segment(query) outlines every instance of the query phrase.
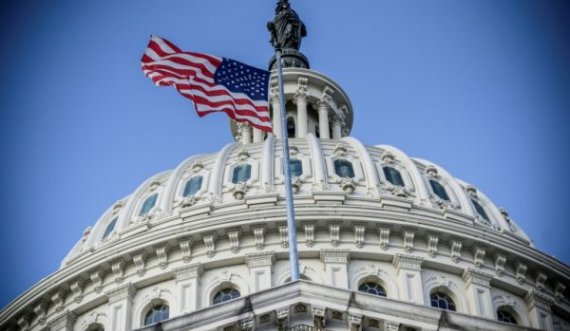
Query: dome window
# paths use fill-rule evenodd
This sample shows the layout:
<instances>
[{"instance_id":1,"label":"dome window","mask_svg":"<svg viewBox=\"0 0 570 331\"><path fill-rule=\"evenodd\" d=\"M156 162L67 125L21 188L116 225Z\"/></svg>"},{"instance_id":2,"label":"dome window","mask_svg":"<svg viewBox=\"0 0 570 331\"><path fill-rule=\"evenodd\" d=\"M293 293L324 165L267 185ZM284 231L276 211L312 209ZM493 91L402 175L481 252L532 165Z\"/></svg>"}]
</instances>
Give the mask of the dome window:
<instances>
[{"instance_id":1,"label":"dome window","mask_svg":"<svg viewBox=\"0 0 570 331\"><path fill-rule=\"evenodd\" d=\"M297 159L291 159L290 162L290 172L292 177L299 177L302 175L303 171L302 165L302 161Z\"/></svg>"},{"instance_id":2,"label":"dome window","mask_svg":"<svg viewBox=\"0 0 570 331\"><path fill-rule=\"evenodd\" d=\"M150 196L144 201L144 202L140 211L139 216L143 216L149 213L152 209L155 206L158 195L159 194L154 194Z\"/></svg>"},{"instance_id":3,"label":"dome window","mask_svg":"<svg viewBox=\"0 0 570 331\"><path fill-rule=\"evenodd\" d=\"M243 164L243 165L236 166L233 170L232 179L232 183L236 184L241 183L248 181L251 177L251 165L247 164Z\"/></svg>"},{"instance_id":4,"label":"dome window","mask_svg":"<svg viewBox=\"0 0 570 331\"><path fill-rule=\"evenodd\" d=\"M361 292L372 294L377 296L386 297L386 292L384 288L379 284L375 282L365 282L359 286L358 290Z\"/></svg>"},{"instance_id":5,"label":"dome window","mask_svg":"<svg viewBox=\"0 0 570 331\"><path fill-rule=\"evenodd\" d=\"M152 307L149 312L145 315L144 322L145 326L166 320L169 318L169 306L165 304L160 304Z\"/></svg>"},{"instance_id":6,"label":"dome window","mask_svg":"<svg viewBox=\"0 0 570 331\"><path fill-rule=\"evenodd\" d=\"M87 331L104 331L104 327L101 324L97 323L89 326L86 330Z\"/></svg>"},{"instance_id":7,"label":"dome window","mask_svg":"<svg viewBox=\"0 0 570 331\"><path fill-rule=\"evenodd\" d=\"M213 304L217 304L231 300L240 297L240 292L237 290L233 288L226 288L216 293L213 298Z\"/></svg>"},{"instance_id":8,"label":"dome window","mask_svg":"<svg viewBox=\"0 0 570 331\"><path fill-rule=\"evenodd\" d=\"M471 199L472 202L479 216L484 219L487 223L490 223L490 220L485 210L477 200Z\"/></svg>"},{"instance_id":9,"label":"dome window","mask_svg":"<svg viewBox=\"0 0 570 331\"><path fill-rule=\"evenodd\" d=\"M429 180L430 184L431 187L433 191L440 199L448 201L451 201L444 187L437 181L433 180Z\"/></svg>"},{"instance_id":10,"label":"dome window","mask_svg":"<svg viewBox=\"0 0 570 331\"><path fill-rule=\"evenodd\" d=\"M107 239L113 232L115 228L116 224L118 218L116 216L107 226L102 237L103 240Z\"/></svg>"},{"instance_id":11,"label":"dome window","mask_svg":"<svg viewBox=\"0 0 570 331\"><path fill-rule=\"evenodd\" d=\"M392 167L385 166L384 168L383 166L383 171L386 178L390 183L396 186L405 186L403 179L399 171Z\"/></svg>"},{"instance_id":12,"label":"dome window","mask_svg":"<svg viewBox=\"0 0 570 331\"><path fill-rule=\"evenodd\" d=\"M183 194L184 197L190 197L194 195L201 189L203 178L202 176L194 176L188 180L185 186Z\"/></svg>"},{"instance_id":13,"label":"dome window","mask_svg":"<svg viewBox=\"0 0 570 331\"><path fill-rule=\"evenodd\" d=\"M505 307L500 307L497 311L497 320L506 323L508 323L517 325L518 323L511 310L512 309L508 309Z\"/></svg>"},{"instance_id":14,"label":"dome window","mask_svg":"<svg viewBox=\"0 0 570 331\"><path fill-rule=\"evenodd\" d=\"M456 311L456 307L454 302L449 295L446 294L438 291L439 292L435 292L430 295L430 302L432 307L443 309L445 310Z\"/></svg>"},{"instance_id":15,"label":"dome window","mask_svg":"<svg viewBox=\"0 0 570 331\"><path fill-rule=\"evenodd\" d=\"M287 129L288 137L290 138L294 138L296 134L296 130L295 123L293 118L289 117L287 120Z\"/></svg>"},{"instance_id":16,"label":"dome window","mask_svg":"<svg viewBox=\"0 0 570 331\"><path fill-rule=\"evenodd\" d=\"M339 177L344 178L354 178L355 176L353 167L351 162L347 160L343 159L336 159L338 160L334 160L334 166L335 172Z\"/></svg>"}]
</instances>

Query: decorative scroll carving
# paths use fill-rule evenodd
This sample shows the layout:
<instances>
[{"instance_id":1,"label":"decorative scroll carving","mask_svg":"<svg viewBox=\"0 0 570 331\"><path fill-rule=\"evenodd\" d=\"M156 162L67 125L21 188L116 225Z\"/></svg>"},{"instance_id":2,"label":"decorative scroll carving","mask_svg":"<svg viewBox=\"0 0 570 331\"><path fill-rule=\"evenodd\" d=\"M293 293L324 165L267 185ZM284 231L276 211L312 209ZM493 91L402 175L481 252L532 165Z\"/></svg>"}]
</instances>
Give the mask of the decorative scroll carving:
<instances>
[{"instance_id":1,"label":"decorative scroll carving","mask_svg":"<svg viewBox=\"0 0 570 331\"><path fill-rule=\"evenodd\" d=\"M282 308L277 310L276 315L276 322L280 331L283 330L283 331L287 330L288 325L289 321L289 309L287 308Z\"/></svg>"},{"instance_id":2,"label":"decorative scroll carving","mask_svg":"<svg viewBox=\"0 0 570 331\"><path fill-rule=\"evenodd\" d=\"M117 283L121 283L125 278L124 276L125 268L125 261L121 259L112 264L111 267L113 273L115 277L114 281Z\"/></svg>"},{"instance_id":3,"label":"decorative scroll carving","mask_svg":"<svg viewBox=\"0 0 570 331\"><path fill-rule=\"evenodd\" d=\"M312 224L306 224L304 225L305 241L305 245L308 247L312 247L314 244L314 232L315 226Z\"/></svg>"},{"instance_id":4,"label":"decorative scroll carving","mask_svg":"<svg viewBox=\"0 0 570 331\"><path fill-rule=\"evenodd\" d=\"M458 263L461 257L461 253L462 243L458 241L453 241L452 240L450 249L451 251L451 258L454 263Z\"/></svg>"},{"instance_id":5,"label":"decorative scroll carving","mask_svg":"<svg viewBox=\"0 0 570 331\"><path fill-rule=\"evenodd\" d=\"M167 267L168 261L168 255L169 251L168 246L162 246L156 249L156 254L158 258L159 262L159 266L163 269L165 269Z\"/></svg>"},{"instance_id":6,"label":"decorative scroll carving","mask_svg":"<svg viewBox=\"0 0 570 331\"><path fill-rule=\"evenodd\" d=\"M537 276L536 275L535 285L538 290L542 292L545 288L545 284L547 277L544 273L540 272L539 272Z\"/></svg>"},{"instance_id":7,"label":"decorative scroll carving","mask_svg":"<svg viewBox=\"0 0 570 331\"><path fill-rule=\"evenodd\" d=\"M405 231L403 237L404 245L404 249L406 253L410 253L413 250L414 246L414 239L415 233L410 231Z\"/></svg>"},{"instance_id":8,"label":"decorative scroll carving","mask_svg":"<svg viewBox=\"0 0 570 331\"><path fill-rule=\"evenodd\" d=\"M204 236L203 239L206 249L206 253L207 257L212 258L215 254L215 236L213 235L206 235L208 236Z\"/></svg>"},{"instance_id":9,"label":"decorative scroll carving","mask_svg":"<svg viewBox=\"0 0 570 331\"><path fill-rule=\"evenodd\" d=\"M288 248L289 244L288 239L288 231L287 226L279 226L280 243L282 248Z\"/></svg>"},{"instance_id":10,"label":"decorative scroll carving","mask_svg":"<svg viewBox=\"0 0 570 331\"><path fill-rule=\"evenodd\" d=\"M255 320L252 318L247 318L249 319L244 319L239 321L240 331L252 331L254 330Z\"/></svg>"},{"instance_id":11,"label":"decorative scroll carving","mask_svg":"<svg viewBox=\"0 0 570 331\"><path fill-rule=\"evenodd\" d=\"M503 276L505 269L505 265L507 260L505 256L501 255L497 255L495 261L495 271L498 276L501 277Z\"/></svg>"},{"instance_id":12,"label":"decorative scroll carving","mask_svg":"<svg viewBox=\"0 0 570 331\"><path fill-rule=\"evenodd\" d=\"M439 238L436 236L428 236L428 255L433 258L434 257L436 256L438 249L438 244Z\"/></svg>"},{"instance_id":13,"label":"decorative scroll carving","mask_svg":"<svg viewBox=\"0 0 570 331\"><path fill-rule=\"evenodd\" d=\"M379 231L379 236L380 246L382 250L386 250L388 248L389 242L390 229L384 228L380 228Z\"/></svg>"},{"instance_id":14,"label":"decorative scroll carving","mask_svg":"<svg viewBox=\"0 0 570 331\"><path fill-rule=\"evenodd\" d=\"M191 259L191 252L192 254L191 247L192 241L191 239L187 239L180 242L179 245L180 248L182 253L182 258L185 263L189 263Z\"/></svg>"},{"instance_id":15,"label":"decorative scroll carving","mask_svg":"<svg viewBox=\"0 0 570 331\"><path fill-rule=\"evenodd\" d=\"M34 312L37 317L38 322L40 325L44 325L46 321L47 312L48 308L48 304L46 301L42 300L34 307Z\"/></svg>"},{"instance_id":16,"label":"decorative scroll carving","mask_svg":"<svg viewBox=\"0 0 570 331\"><path fill-rule=\"evenodd\" d=\"M340 241L340 225L336 224L331 224L330 226L329 224L329 229L331 245L334 247L336 247L339 245Z\"/></svg>"},{"instance_id":17,"label":"decorative scroll carving","mask_svg":"<svg viewBox=\"0 0 570 331\"><path fill-rule=\"evenodd\" d=\"M136 271L139 276L143 276L145 273L145 268L146 264L145 261L146 257L145 253L140 253L138 254L133 256L133 262L135 265Z\"/></svg>"},{"instance_id":18,"label":"decorative scroll carving","mask_svg":"<svg viewBox=\"0 0 570 331\"><path fill-rule=\"evenodd\" d=\"M515 276L516 280L519 284L522 284L526 279L526 275L527 267L526 265L522 263L518 263L516 270Z\"/></svg>"},{"instance_id":19,"label":"decorative scroll carving","mask_svg":"<svg viewBox=\"0 0 570 331\"><path fill-rule=\"evenodd\" d=\"M356 183L353 178L345 177L339 179L338 184L343 191L349 194L352 194L354 191L356 187Z\"/></svg>"},{"instance_id":20,"label":"decorative scroll carving","mask_svg":"<svg viewBox=\"0 0 570 331\"><path fill-rule=\"evenodd\" d=\"M465 281L467 286L471 284L475 284L487 287L490 287L490 282L493 277L492 275L473 268L466 268L463 273L462 276Z\"/></svg>"},{"instance_id":21,"label":"decorative scroll carving","mask_svg":"<svg viewBox=\"0 0 570 331\"><path fill-rule=\"evenodd\" d=\"M253 231L256 249L261 250L264 248L264 244L265 240L264 233L265 232L263 227L257 227L259 228L254 228Z\"/></svg>"},{"instance_id":22,"label":"decorative scroll carving","mask_svg":"<svg viewBox=\"0 0 570 331\"><path fill-rule=\"evenodd\" d=\"M102 287L103 281L103 272L99 270L95 271L90 275L90 277L91 281L95 287L94 286L94 290L97 294L98 293L102 290L103 286Z\"/></svg>"},{"instance_id":23,"label":"decorative scroll carving","mask_svg":"<svg viewBox=\"0 0 570 331\"><path fill-rule=\"evenodd\" d=\"M77 318L75 314L68 310L65 311L53 319L49 324L50 331L51 330L71 330L73 329L73 325Z\"/></svg>"},{"instance_id":24,"label":"decorative scroll carving","mask_svg":"<svg viewBox=\"0 0 570 331\"><path fill-rule=\"evenodd\" d=\"M234 254L239 252L240 248L240 241L239 234L240 236L240 231L236 229L237 230L234 230L228 231L228 237L230 244L230 249Z\"/></svg>"},{"instance_id":25,"label":"decorative scroll carving","mask_svg":"<svg viewBox=\"0 0 570 331\"><path fill-rule=\"evenodd\" d=\"M365 226L363 225L355 225L354 228L354 235L355 243L356 247L361 248L364 246L365 238Z\"/></svg>"},{"instance_id":26,"label":"decorative scroll carving","mask_svg":"<svg viewBox=\"0 0 570 331\"><path fill-rule=\"evenodd\" d=\"M555 287L554 290L554 296L557 301L561 301L562 300L564 296L564 292L567 286L560 282L557 282Z\"/></svg>"},{"instance_id":27,"label":"decorative scroll carving","mask_svg":"<svg viewBox=\"0 0 570 331\"><path fill-rule=\"evenodd\" d=\"M484 259L486 252L485 250L478 247L475 247L473 252L474 258L474 265L476 268L480 268L484 263Z\"/></svg>"},{"instance_id":28,"label":"decorative scroll carving","mask_svg":"<svg viewBox=\"0 0 570 331\"><path fill-rule=\"evenodd\" d=\"M65 294L64 294L63 290L59 289L51 296L51 301L53 302L56 312L60 312L63 311L65 298Z\"/></svg>"},{"instance_id":29,"label":"decorative scroll carving","mask_svg":"<svg viewBox=\"0 0 570 331\"><path fill-rule=\"evenodd\" d=\"M237 183L232 186L231 190L233 193L234 198L237 200L243 200L249 188L247 184L245 183Z\"/></svg>"},{"instance_id":30,"label":"decorative scroll carving","mask_svg":"<svg viewBox=\"0 0 570 331\"><path fill-rule=\"evenodd\" d=\"M525 300L528 306L529 311L535 307L543 310L547 312L551 312L551 305L553 304L552 300L545 295L532 289L530 289L525 296Z\"/></svg>"},{"instance_id":31,"label":"decorative scroll carving","mask_svg":"<svg viewBox=\"0 0 570 331\"><path fill-rule=\"evenodd\" d=\"M24 316L22 316L22 317L18 319L17 323L21 330L29 330L30 326L30 323L28 318Z\"/></svg>"},{"instance_id":32,"label":"decorative scroll carving","mask_svg":"<svg viewBox=\"0 0 570 331\"><path fill-rule=\"evenodd\" d=\"M81 302L83 298L83 293L84 285L82 280L78 279L70 285L70 288L72 292L74 297L74 300L77 304Z\"/></svg>"},{"instance_id":33,"label":"decorative scroll carving","mask_svg":"<svg viewBox=\"0 0 570 331\"><path fill-rule=\"evenodd\" d=\"M362 320L362 316L349 315L349 321L350 331L359 331L361 330Z\"/></svg>"}]
</instances>

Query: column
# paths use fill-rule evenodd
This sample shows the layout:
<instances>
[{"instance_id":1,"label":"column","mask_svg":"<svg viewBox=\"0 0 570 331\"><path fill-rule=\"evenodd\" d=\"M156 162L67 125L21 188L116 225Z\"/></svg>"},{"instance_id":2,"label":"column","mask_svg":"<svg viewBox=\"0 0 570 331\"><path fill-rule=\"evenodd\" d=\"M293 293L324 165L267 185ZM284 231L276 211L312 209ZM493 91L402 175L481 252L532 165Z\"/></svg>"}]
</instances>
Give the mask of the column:
<instances>
[{"instance_id":1,"label":"column","mask_svg":"<svg viewBox=\"0 0 570 331\"><path fill-rule=\"evenodd\" d=\"M400 300L406 301L422 305L424 304L424 300L421 275L421 265L424 258L416 256L403 254L396 254L393 259L393 263L396 268L397 279L400 291Z\"/></svg>"},{"instance_id":2,"label":"column","mask_svg":"<svg viewBox=\"0 0 570 331\"><path fill-rule=\"evenodd\" d=\"M490 282L493 277L492 275L473 268L468 268L463 271L462 277L466 283L466 291L471 308L471 313L475 315L485 317L491 319L495 319L495 313L493 307L490 289Z\"/></svg>"},{"instance_id":3,"label":"column","mask_svg":"<svg viewBox=\"0 0 570 331\"><path fill-rule=\"evenodd\" d=\"M253 128L253 142L255 143L264 141L263 140L263 134L262 130L255 128Z\"/></svg>"},{"instance_id":4,"label":"column","mask_svg":"<svg viewBox=\"0 0 570 331\"><path fill-rule=\"evenodd\" d=\"M299 86L294 96L294 99L297 105L297 118L296 137L301 138L306 137L308 130L307 106L308 94L307 81L309 79L302 77L298 79Z\"/></svg>"},{"instance_id":5,"label":"column","mask_svg":"<svg viewBox=\"0 0 570 331\"><path fill-rule=\"evenodd\" d=\"M281 112L279 100L279 95L277 87L272 87L270 94L270 100L272 108L272 121L273 133L277 139L281 139L282 135L281 134Z\"/></svg>"},{"instance_id":6,"label":"column","mask_svg":"<svg viewBox=\"0 0 570 331\"><path fill-rule=\"evenodd\" d=\"M349 257L350 251L346 249L322 249L320 255L321 253L321 260L324 264L326 281L328 285L341 288L348 289L348 283L347 268Z\"/></svg>"},{"instance_id":7,"label":"column","mask_svg":"<svg viewBox=\"0 0 570 331\"><path fill-rule=\"evenodd\" d=\"M318 107L319 125L320 138L323 139L330 139L329 126L329 120L328 115L329 109L329 105L326 99L322 99L317 103Z\"/></svg>"},{"instance_id":8,"label":"column","mask_svg":"<svg viewBox=\"0 0 570 331\"><path fill-rule=\"evenodd\" d=\"M238 131L240 138L241 143L245 145L246 144L250 144L251 142L251 126L249 123L245 122L239 122L237 123L238 129Z\"/></svg>"},{"instance_id":9,"label":"column","mask_svg":"<svg viewBox=\"0 0 570 331\"><path fill-rule=\"evenodd\" d=\"M59 315L53 320L49 323L49 330L52 331L73 331L73 327L76 320L76 315L69 311L65 311Z\"/></svg>"},{"instance_id":10,"label":"column","mask_svg":"<svg viewBox=\"0 0 570 331\"><path fill-rule=\"evenodd\" d=\"M533 327L543 330L553 330L552 318L551 313L551 308L552 302L549 298L533 289L530 289L525 297L525 300L528 306L529 316Z\"/></svg>"},{"instance_id":11,"label":"column","mask_svg":"<svg viewBox=\"0 0 570 331\"><path fill-rule=\"evenodd\" d=\"M263 252L251 253L246 255L246 262L249 269L250 277L250 287L252 290L252 292L257 292L262 290L272 288L271 278L272 272L272 267L275 260L275 255L273 251Z\"/></svg>"},{"instance_id":12,"label":"column","mask_svg":"<svg viewBox=\"0 0 570 331\"><path fill-rule=\"evenodd\" d=\"M342 137L342 131L341 129L342 123L338 116L334 115L333 114L332 121L332 129L333 139L341 139Z\"/></svg>"},{"instance_id":13,"label":"column","mask_svg":"<svg viewBox=\"0 0 570 331\"><path fill-rule=\"evenodd\" d=\"M135 288L131 283L127 283L112 290L105 292L108 300L108 305L110 308L110 331L131 331L132 311L132 300L135 292Z\"/></svg>"},{"instance_id":14,"label":"column","mask_svg":"<svg viewBox=\"0 0 570 331\"><path fill-rule=\"evenodd\" d=\"M175 276L175 280L178 286L178 292L180 312L182 315L197 310L199 307L199 278L203 271L203 269L200 263L194 263L192 264L177 268L174 270Z\"/></svg>"}]
</instances>

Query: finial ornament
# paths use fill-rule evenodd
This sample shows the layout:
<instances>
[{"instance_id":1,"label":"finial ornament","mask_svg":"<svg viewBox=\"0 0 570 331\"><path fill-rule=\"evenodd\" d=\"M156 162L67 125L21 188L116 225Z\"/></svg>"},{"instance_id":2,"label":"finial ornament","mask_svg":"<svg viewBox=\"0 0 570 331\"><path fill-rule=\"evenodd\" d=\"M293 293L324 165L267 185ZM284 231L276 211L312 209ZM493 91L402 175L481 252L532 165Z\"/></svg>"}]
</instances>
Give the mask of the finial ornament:
<instances>
[{"instance_id":1,"label":"finial ornament","mask_svg":"<svg viewBox=\"0 0 570 331\"><path fill-rule=\"evenodd\" d=\"M297 13L292 9L290 7L288 0L279 0L276 7L274 20L267 23L268 30L271 32L271 43L274 48L279 50L290 49L299 50L302 38L307 35L307 31L305 25L300 19Z\"/></svg>"}]
</instances>

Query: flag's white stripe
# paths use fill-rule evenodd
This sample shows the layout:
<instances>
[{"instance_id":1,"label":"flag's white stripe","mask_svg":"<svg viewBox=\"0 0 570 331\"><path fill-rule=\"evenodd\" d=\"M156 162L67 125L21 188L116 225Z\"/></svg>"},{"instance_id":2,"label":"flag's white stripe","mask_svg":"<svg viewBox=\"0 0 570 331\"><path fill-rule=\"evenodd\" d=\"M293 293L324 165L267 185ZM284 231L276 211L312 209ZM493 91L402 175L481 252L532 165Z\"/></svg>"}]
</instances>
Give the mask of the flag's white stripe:
<instances>
[{"instance_id":1,"label":"flag's white stripe","mask_svg":"<svg viewBox=\"0 0 570 331\"><path fill-rule=\"evenodd\" d=\"M152 36L152 41L154 41L164 52L169 53L177 53L178 51L173 49L161 38L156 36Z\"/></svg>"},{"instance_id":2,"label":"flag's white stripe","mask_svg":"<svg viewBox=\"0 0 570 331\"><path fill-rule=\"evenodd\" d=\"M159 61L160 62L154 62L152 63L164 65L165 67L166 68L149 69L145 69L143 70L154 71L160 73L164 72L163 76L164 75L168 75L168 73L177 77L187 77L192 76L185 73L181 73L176 70L178 69L170 69L169 70L170 66L166 64L164 64ZM192 67L187 68L183 70L188 70L193 72L195 77L196 77L202 80L210 83L213 84L215 83L213 77L209 77L204 75L201 71L197 69ZM144 67L146 64L142 66Z\"/></svg>"},{"instance_id":3,"label":"flag's white stripe","mask_svg":"<svg viewBox=\"0 0 570 331\"><path fill-rule=\"evenodd\" d=\"M195 89L191 92L202 97L209 100L213 103L220 102L230 101L235 100L243 100L248 101L251 105L253 110L254 105L256 107L264 107L268 106L268 102L266 101L254 101L248 98L244 97L237 97L230 95L211 96L206 94L199 90ZM236 104L237 107L242 106L242 104ZM254 111L258 112L257 110Z\"/></svg>"},{"instance_id":4,"label":"flag's white stripe","mask_svg":"<svg viewBox=\"0 0 570 331\"><path fill-rule=\"evenodd\" d=\"M180 64L169 60L175 58L179 58L185 61L188 61L193 63L200 64L204 65L209 72L214 73L217 67L208 60L204 58L193 56L188 54L180 53L163 56L158 55L153 49L147 48L144 55L146 55L156 62L157 61L167 61L173 63L173 65L184 66L191 66L191 64ZM144 64L153 64L153 62L147 62Z\"/></svg>"},{"instance_id":5,"label":"flag's white stripe","mask_svg":"<svg viewBox=\"0 0 570 331\"><path fill-rule=\"evenodd\" d=\"M249 121L254 124L261 126L270 128L271 126L271 122L265 122L261 121L258 117L252 116L242 115L235 112L232 112L234 117L239 120L245 120ZM207 105L201 104L197 104L197 111L199 112L222 111L226 110L231 107L225 106L212 107Z\"/></svg>"},{"instance_id":6,"label":"flag's white stripe","mask_svg":"<svg viewBox=\"0 0 570 331\"><path fill-rule=\"evenodd\" d=\"M266 105L269 103L265 100L254 100L245 94L240 92L232 92L228 90L228 89L221 85L209 86L200 82L198 82L192 79L190 79L190 83L193 85L197 85L202 87L203 88L208 91L222 91L226 92L230 95L235 99L247 99L257 106L261 106ZM212 96L211 96L207 96L205 97L212 98Z\"/></svg>"}]
</instances>

